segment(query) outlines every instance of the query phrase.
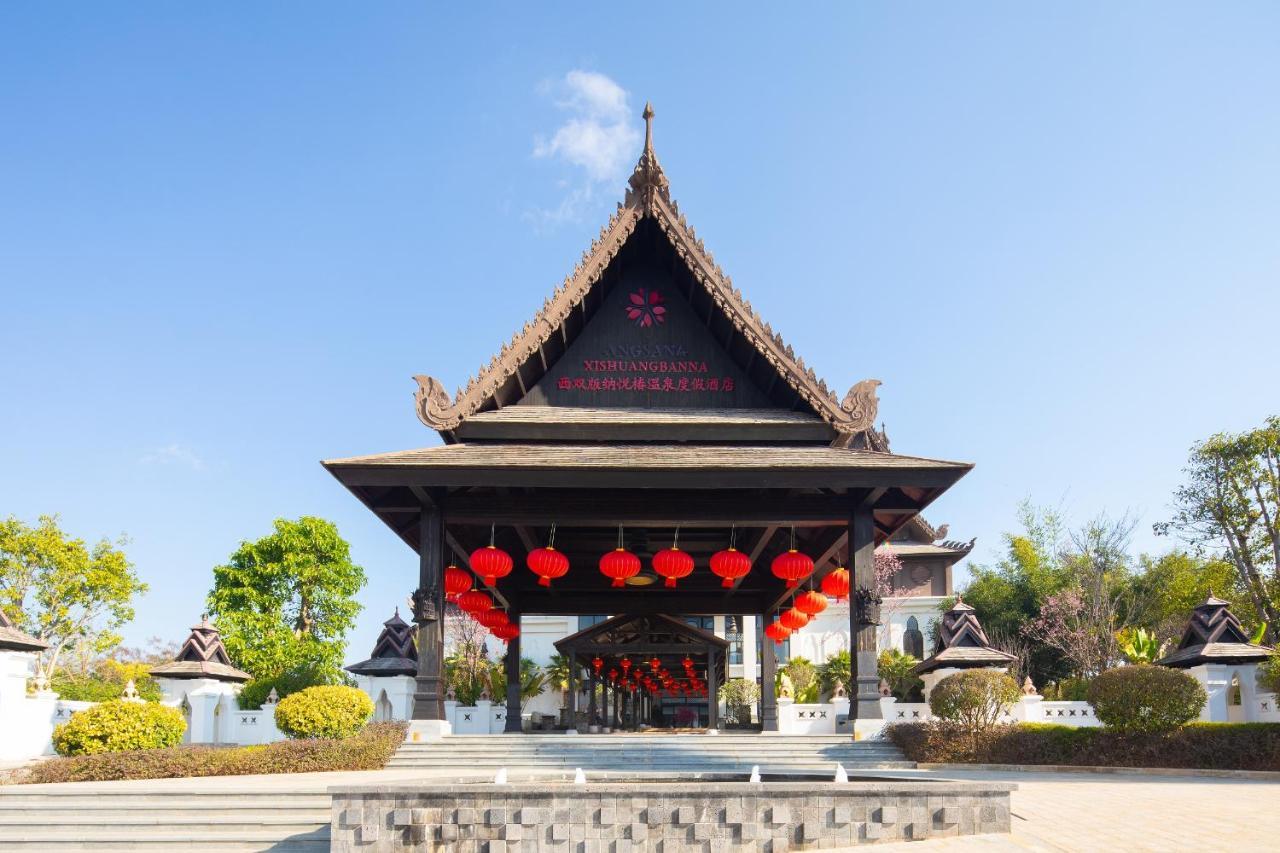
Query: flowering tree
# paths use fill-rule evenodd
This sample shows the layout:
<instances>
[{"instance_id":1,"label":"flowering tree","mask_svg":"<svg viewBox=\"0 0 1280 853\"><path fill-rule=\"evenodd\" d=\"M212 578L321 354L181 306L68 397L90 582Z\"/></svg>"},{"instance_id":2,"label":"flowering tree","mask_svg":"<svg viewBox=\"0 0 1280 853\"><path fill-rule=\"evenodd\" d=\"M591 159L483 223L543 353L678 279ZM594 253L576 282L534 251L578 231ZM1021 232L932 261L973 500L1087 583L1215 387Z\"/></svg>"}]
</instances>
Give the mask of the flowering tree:
<instances>
[{"instance_id":1,"label":"flowering tree","mask_svg":"<svg viewBox=\"0 0 1280 853\"><path fill-rule=\"evenodd\" d=\"M884 600L882 607L882 615L887 615L895 611L900 605L900 599L895 596L895 581L898 574L903 568L902 561L888 544L875 550L874 557L874 565L875 591L877 596Z\"/></svg>"}]
</instances>

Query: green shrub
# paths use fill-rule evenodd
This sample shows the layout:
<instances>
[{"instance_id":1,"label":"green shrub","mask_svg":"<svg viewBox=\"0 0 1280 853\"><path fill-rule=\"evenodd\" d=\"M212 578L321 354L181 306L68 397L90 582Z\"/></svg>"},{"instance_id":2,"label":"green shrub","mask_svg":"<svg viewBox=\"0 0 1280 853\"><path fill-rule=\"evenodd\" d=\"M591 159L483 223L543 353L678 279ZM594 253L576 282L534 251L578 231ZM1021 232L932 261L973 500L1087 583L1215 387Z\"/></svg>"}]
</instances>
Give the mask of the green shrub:
<instances>
[{"instance_id":1,"label":"green shrub","mask_svg":"<svg viewBox=\"0 0 1280 853\"><path fill-rule=\"evenodd\" d=\"M902 749L908 759L916 762L1129 767L1280 771L1280 723L1193 723L1165 733L1127 733L1108 729L1041 724L1020 724L996 727L972 736L959 724L939 721L922 724L892 725L886 731L887 736Z\"/></svg>"},{"instance_id":2,"label":"green shrub","mask_svg":"<svg viewBox=\"0 0 1280 853\"><path fill-rule=\"evenodd\" d=\"M909 701L908 697L919 691L923 684L922 680L914 673L914 668L921 662L913 656L897 649L888 649L881 652L878 658L877 675L887 683L893 695L900 701Z\"/></svg>"},{"instance_id":3,"label":"green shrub","mask_svg":"<svg viewBox=\"0 0 1280 853\"><path fill-rule=\"evenodd\" d=\"M1264 690L1275 693L1280 694L1280 653L1274 652L1258 669L1258 681Z\"/></svg>"},{"instance_id":4,"label":"green shrub","mask_svg":"<svg viewBox=\"0 0 1280 853\"><path fill-rule=\"evenodd\" d=\"M275 689L279 699L313 686L326 686L336 684L323 673L313 668L301 668L270 676L255 678L245 683L238 697L238 701L240 709L260 709L272 690Z\"/></svg>"},{"instance_id":5,"label":"green shrub","mask_svg":"<svg viewBox=\"0 0 1280 853\"><path fill-rule=\"evenodd\" d=\"M55 751L62 756L90 755L98 753L153 749L173 746L181 742L186 725L183 715L178 709L157 704L112 700L74 713L68 721L55 727L52 738Z\"/></svg>"},{"instance_id":6,"label":"green shrub","mask_svg":"<svg viewBox=\"0 0 1280 853\"><path fill-rule=\"evenodd\" d=\"M820 688L823 693L830 695L833 691L837 681L843 684L847 694L851 695L856 691L852 679L852 665L850 653L846 650L833 653L819 669Z\"/></svg>"},{"instance_id":7,"label":"green shrub","mask_svg":"<svg viewBox=\"0 0 1280 853\"><path fill-rule=\"evenodd\" d=\"M720 691L720 698L724 701L729 714L733 716L737 724L745 726L751 724L751 711L760 697L760 689L758 684L753 680L738 678L728 681Z\"/></svg>"},{"instance_id":8,"label":"green shrub","mask_svg":"<svg viewBox=\"0 0 1280 853\"><path fill-rule=\"evenodd\" d=\"M25 783L39 783L269 774L335 771L375 770L383 768L404 739L406 723L372 723L355 736L344 740L288 740L265 745L230 748L195 746L49 759L34 765L16 780Z\"/></svg>"},{"instance_id":9,"label":"green shrub","mask_svg":"<svg viewBox=\"0 0 1280 853\"><path fill-rule=\"evenodd\" d=\"M150 665L145 663L125 663L107 659L96 662L88 672L75 672L59 669L51 680L51 689L64 700L76 701L104 702L121 698L129 681L133 679L140 698L157 703L162 697L162 692L157 682L149 676Z\"/></svg>"},{"instance_id":10,"label":"green shrub","mask_svg":"<svg viewBox=\"0 0 1280 853\"><path fill-rule=\"evenodd\" d=\"M1017 683L1004 672L988 669L970 669L948 676L937 683L931 691L929 702L932 713L941 719L960 723L965 730L972 733L988 730L997 724L1002 716L1019 700L1021 694Z\"/></svg>"},{"instance_id":11,"label":"green shrub","mask_svg":"<svg viewBox=\"0 0 1280 853\"><path fill-rule=\"evenodd\" d=\"M372 700L362 690L344 686L318 686L304 689L281 700L275 709L275 720L280 731L291 738L347 738L357 733L371 719L374 709Z\"/></svg>"},{"instance_id":12,"label":"green shrub","mask_svg":"<svg viewBox=\"0 0 1280 853\"><path fill-rule=\"evenodd\" d=\"M808 659L801 657L795 657L779 669L779 673L785 673L789 678L793 688L794 698L797 703L814 703L818 702L819 686L817 668Z\"/></svg>"},{"instance_id":13,"label":"green shrub","mask_svg":"<svg viewBox=\"0 0 1280 853\"><path fill-rule=\"evenodd\" d=\"M1056 682L1046 684L1042 694L1045 701L1086 701L1090 679L1075 677L1068 677Z\"/></svg>"},{"instance_id":14,"label":"green shrub","mask_svg":"<svg viewBox=\"0 0 1280 853\"><path fill-rule=\"evenodd\" d=\"M1170 731L1196 718L1208 700L1204 689L1194 678L1180 670L1148 665L1123 666L1103 672L1090 683L1087 699L1102 724L1122 732L1144 732L1149 733Z\"/></svg>"}]
</instances>

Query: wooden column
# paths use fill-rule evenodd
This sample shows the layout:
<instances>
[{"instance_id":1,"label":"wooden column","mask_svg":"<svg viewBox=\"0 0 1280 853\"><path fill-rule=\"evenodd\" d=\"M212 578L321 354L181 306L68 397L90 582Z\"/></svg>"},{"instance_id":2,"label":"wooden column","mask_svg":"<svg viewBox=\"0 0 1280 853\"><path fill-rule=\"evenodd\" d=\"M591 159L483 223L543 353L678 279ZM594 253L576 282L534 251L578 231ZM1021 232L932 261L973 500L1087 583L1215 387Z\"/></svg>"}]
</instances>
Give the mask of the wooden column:
<instances>
[{"instance_id":1,"label":"wooden column","mask_svg":"<svg viewBox=\"0 0 1280 853\"><path fill-rule=\"evenodd\" d=\"M518 635L508 642L505 665L507 683L506 688L506 723L504 733L522 733L521 712L521 700L520 665L521 649L520 636ZM520 614L511 610L509 614L511 622L518 627L520 626Z\"/></svg>"},{"instance_id":2,"label":"wooden column","mask_svg":"<svg viewBox=\"0 0 1280 853\"><path fill-rule=\"evenodd\" d=\"M443 563L443 512L437 501L420 509L419 556L419 584L413 595L414 620L417 625L418 666L416 675L412 718L416 720L445 720L443 701L445 692L443 673L444 614Z\"/></svg>"},{"instance_id":3,"label":"wooden column","mask_svg":"<svg viewBox=\"0 0 1280 853\"><path fill-rule=\"evenodd\" d=\"M855 719L880 719L882 715L878 688L877 661L877 625L867 624L871 619L860 619L858 601L859 593L875 594L874 545L875 526L871 507L865 504L854 507L849 524L849 562L851 570L850 624L851 656L856 689L851 707L851 716Z\"/></svg>"},{"instance_id":4,"label":"wooden column","mask_svg":"<svg viewBox=\"0 0 1280 853\"><path fill-rule=\"evenodd\" d=\"M763 732L778 731L778 724L775 681L777 664L776 659L776 648L772 639L761 633L761 721ZM762 623L767 624L769 617L767 613L762 615Z\"/></svg>"},{"instance_id":5,"label":"wooden column","mask_svg":"<svg viewBox=\"0 0 1280 853\"><path fill-rule=\"evenodd\" d=\"M577 730L577 694L579 681L577 677L576 653L568 655L569 660L568 691L568 728Z\"/></svg>"},{"instance_id":6,"label":"wooden column","mask_svg":"<svg viewBox=\"0 0 1280 853\"><path fill-rule=\"evenodd\" d=\"M597 712L597 695L598 681L593 668L589 672L589 687L588 712L588 718L587 722L588 726L596 724Z\"/></svg>"},{"instance_id":7,"label":"wooden column","mask_svg":"<svg viewBox=\"0 0 1280 853\"><path fill-rule=\"evenodd\" d=\"M717 729L718 719L718 690L716 666L717 662L717 651L713 648L708 650L708 665L707 678L708 700L708 729Z\"/></svg>"}]
</instances>

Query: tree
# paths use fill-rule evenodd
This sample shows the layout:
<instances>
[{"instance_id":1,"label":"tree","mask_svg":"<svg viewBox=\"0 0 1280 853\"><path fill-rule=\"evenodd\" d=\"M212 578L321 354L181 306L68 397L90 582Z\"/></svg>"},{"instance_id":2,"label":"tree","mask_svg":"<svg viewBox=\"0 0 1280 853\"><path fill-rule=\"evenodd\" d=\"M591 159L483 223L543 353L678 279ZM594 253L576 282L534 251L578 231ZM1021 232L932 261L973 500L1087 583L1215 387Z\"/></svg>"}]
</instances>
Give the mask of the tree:
<instances>
[{"instance_id":1,"label":"tree","mask_svg":"<svg viewBox=\"0 0 1280 853\"><path fill-rule=\"evenodd\" d=\"M350 630L361 607L354 598L365 583L365 571L351 560L349 546L332 523L316 517L303 517L296 520L276 519L273 533L255 542L243 542L225 565L214 568L214 584L207 601L234 664L258 678L276 677L292 671L312 672L317 683L342 683L346 633Z\"/></svg>"},{"instance_id":2,"label":"tree","mask_svg":"<svg viewBox=\"0 0 1280 853\"><path fill-rule=\"evenodd\" d=\"M914 667L921 662L910 654L894 649L887 649L880 653L878 659L878 676L887 683L892 694L900 701L909 701L908 697L923 685L922 680L915 674Z\"/></svg>"},{"instance_id":3,"label":"tree","mask_svg":"<svg viewBox=\"0 0 1280 853\"><path fill-rule=\"evenodd\" d=\"M819 678L821 691L829 696L834 692L837 682L848 692L853 689L850 652L846 650L841 650L830 655L826 662L819 667Z\"/></svg>"},{"instance_id":4,"label":"tree","mask_svg":"<svg viewBox=\"0 0 1280 853\"><path fill-rule=\"evenodd\" d=\"M13 517L0 522L0 605L17 626L49 644L49 648L40 654L42 667L50 678L56 672L64 653L83 652L91 656L107 651L121 642L117 629L134 617L134 598L148 591L122 549L124 541L114 544L104 538L91 548L81 539L71 539L59 526L57 516L41 516L34 528Z\"/></svg>"},{"instance_id":5,"label":"tree","mask_svg":"<svg viewBox=\"0 0 1280 853\"><path fill-rule=\"evenodd\" d=\"M1169 642L1179 638L1194 607L1201 603L1211 594L1226 595L1239 588L1236 567L1231 562L1211 556L1197 556L1181 548L1157 557L1144 554L1139 557L1134 583L1138 611L1134 621L1150 630L1158 641ZM1251 606L1237 613L1251 633L1259 624Z\"/></svg>"},{"instance_id":6,"label":"tree","mask_svg":"<svg viewBox=\"0 0 1280 853\"><path fill-rule=\"evenodd\" d=\"M1238 434L1220 433L1192 446L1185 471L1186 481L1175 493L1173 518L1155 525L1157 534L1176 533L1193 546L1224 555L1236 567L1241 585L1253 609L1256 623L1266 623L1268 637L1273 644L1280 639L1280 612L1274 603L1280 588L1280 417L1273 416L1259 429Z\"/></svg>"}]
</instances>

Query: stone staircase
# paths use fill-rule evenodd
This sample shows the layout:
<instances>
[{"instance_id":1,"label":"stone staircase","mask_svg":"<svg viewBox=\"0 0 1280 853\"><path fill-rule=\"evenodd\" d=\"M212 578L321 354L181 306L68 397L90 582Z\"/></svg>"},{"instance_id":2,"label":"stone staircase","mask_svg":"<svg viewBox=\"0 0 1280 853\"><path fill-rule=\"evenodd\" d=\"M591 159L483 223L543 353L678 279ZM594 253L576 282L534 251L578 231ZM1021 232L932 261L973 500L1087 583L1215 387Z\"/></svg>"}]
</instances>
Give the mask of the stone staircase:
<instances>
[{"instance_id":1,"label":"stone staircase","mask_svg":"<svg viewBox=\"0 0 1280 853\"><path fill-rule=\"evenodd\" d=\"M857 770L914 768L897 747L886 741L854 741L847 735L800 736L722 733L718 735L692 734L683 735L635 734L593 735L529 734L457 736L434 742L405 742L393 757L387 768L404 769L414 768L479 773L506 767L510 773L570 772L579 767L588 771L653 773L672 772L746 773L756 764L763 772L833 772L838 761L850 772Z\"/></svg>"},{"instance_id":2,"label":"stone staircase","mask_svg":"<svg viewBox=\"0 0 1280 853\"><path fill-rule=\"evenodd\" d=\"M119 788L111 791L109 784L87 783L86 789L76 790L77 786L7 786L0 789L0 851L150 850L155 851L271 851L281 853L316 853L329 850L330 796L322 790L293 794L288 785L252 786L222 791L182 791L179 780L157 780L147 783L111 783Z\"/></svg>"}]
</instances>

